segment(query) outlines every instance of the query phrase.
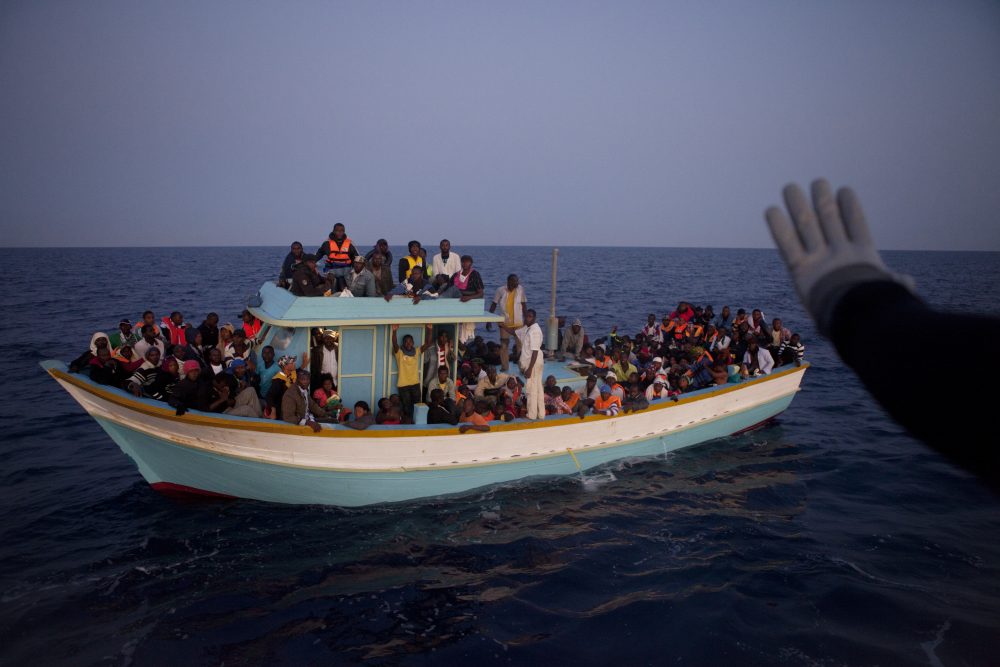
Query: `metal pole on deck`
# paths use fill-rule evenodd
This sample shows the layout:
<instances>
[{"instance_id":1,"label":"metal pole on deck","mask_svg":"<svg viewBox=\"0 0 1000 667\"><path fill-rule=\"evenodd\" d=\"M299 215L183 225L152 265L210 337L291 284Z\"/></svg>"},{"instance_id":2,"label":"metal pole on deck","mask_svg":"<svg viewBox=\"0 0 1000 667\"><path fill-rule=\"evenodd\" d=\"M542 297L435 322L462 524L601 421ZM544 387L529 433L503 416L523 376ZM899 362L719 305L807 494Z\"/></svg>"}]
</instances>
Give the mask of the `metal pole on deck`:
<instances>
[{"instance_id":1,"label":"metal pole on deck","mask_svg":"<svg viewBox=\"0 0 1000 667\"><path fill-rule=\"evenodd\" d=\"M556 315L556 289L557 267L559 248L553 248L552 257L551 301L549 317L547 327L547 332L546 347L549 351L554 353L558 348L558 319Z\"/></svg>"}]
</instances>

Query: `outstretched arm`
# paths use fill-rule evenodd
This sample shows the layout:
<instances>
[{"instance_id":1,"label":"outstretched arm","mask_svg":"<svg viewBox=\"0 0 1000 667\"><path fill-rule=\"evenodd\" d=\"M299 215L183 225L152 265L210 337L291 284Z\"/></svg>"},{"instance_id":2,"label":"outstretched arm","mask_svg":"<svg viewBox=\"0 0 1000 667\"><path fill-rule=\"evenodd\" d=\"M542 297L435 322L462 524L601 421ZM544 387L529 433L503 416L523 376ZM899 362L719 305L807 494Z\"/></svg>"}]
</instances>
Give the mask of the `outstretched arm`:
<instances>
[{"instance_id":1,"label":"outstretched arm","mask_svg":"<svg viewBox=\"0 0 1000 667\"><path fill-rule=\"evenodd\" d=\"M891 272L876 251L860 203L853 191L843 187L835 197L825 179L812 183L812 205L798 186L788 185L783 192L790 219L777 207L768 208L765 217L802 301L823 334L831 339L842 359L854 370L870 392L897 422L945 456L1000 491L1000 449L983 438L992 408L989 398L995 395L995 381L988 372L963 374L961 386L929 397L922 379L927 377L928 348L926 342L913 332L924 330L931 321L947 322L949 339L962 341L968 350L989 350L1000 337L1000 319L971 315L941 314L928 306L914 294L912 279ZM892 341L891 362L886 364L886 349L872 344L873 340Z\"/></svg>"}]
</instances>

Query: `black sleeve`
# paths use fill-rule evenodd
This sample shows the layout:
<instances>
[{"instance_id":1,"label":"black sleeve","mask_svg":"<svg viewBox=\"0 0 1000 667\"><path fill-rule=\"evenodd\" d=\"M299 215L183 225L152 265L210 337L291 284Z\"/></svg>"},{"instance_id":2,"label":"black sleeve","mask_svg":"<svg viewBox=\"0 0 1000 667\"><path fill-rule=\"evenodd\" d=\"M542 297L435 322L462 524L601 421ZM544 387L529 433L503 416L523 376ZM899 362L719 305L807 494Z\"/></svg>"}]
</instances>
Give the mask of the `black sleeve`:
<instances>
[{"instance_id":1,"label":"black sleeve","mask_svg":"<svg viewBox=\"0 0 1000 667\"><path fill-rule=\"evenodd\" d=\"M401 283L405 281L406 277L406 271L408 267L405 257L399 260L398 267L398 274L399 278L398 282Z\"/></svg>"},{"instance_id":2,"label":"black sleeve","mask_svg":"<svg viewBox=\"0 0 1000 667\"><path fill-rule=\"evenodd\" d=\"M956 464L976 475L1000 492L1000 450L991 436L991 410L995 409L996 379L990 369L979 371L962 364L963 352L928 344L927 336L930 332L946 330L950 341L960 342L962 349L975 353L991 349L1000 338L1000 318L936 312L900 285L889 281L864 283L848 291L835 307L830 335L840 356L858 375L866 387L893 418L909 431ZM955 379L944 387L932 380L942 374Z\"/></svg>"}]
</instances>

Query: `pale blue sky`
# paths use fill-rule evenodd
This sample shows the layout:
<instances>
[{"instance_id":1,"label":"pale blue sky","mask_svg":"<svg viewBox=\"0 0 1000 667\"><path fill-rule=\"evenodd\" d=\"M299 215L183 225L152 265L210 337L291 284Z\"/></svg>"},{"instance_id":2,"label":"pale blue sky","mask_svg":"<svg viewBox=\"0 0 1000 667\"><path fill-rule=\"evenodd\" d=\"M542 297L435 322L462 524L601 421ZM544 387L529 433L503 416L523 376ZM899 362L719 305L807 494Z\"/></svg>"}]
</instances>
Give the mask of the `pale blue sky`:
<instances>
[{"instance_id":1,"label":"pale blue sky","mask_svg":"<svg viewBox=\"0 0 1000 667\"><path fill-rule=\"evenodd\" d=\"M430 2L5 1L0 4L0 218L4 245L187 245L320 243L336 220L363 246L383 235L396 245L415 237L433 245L443 236L458 244L545 244L770 247L762 213L787 181L823 176L858 189L881 247L899 249L1000 249L1000 5L993 2Z\"/></svg>"}]
</instances>

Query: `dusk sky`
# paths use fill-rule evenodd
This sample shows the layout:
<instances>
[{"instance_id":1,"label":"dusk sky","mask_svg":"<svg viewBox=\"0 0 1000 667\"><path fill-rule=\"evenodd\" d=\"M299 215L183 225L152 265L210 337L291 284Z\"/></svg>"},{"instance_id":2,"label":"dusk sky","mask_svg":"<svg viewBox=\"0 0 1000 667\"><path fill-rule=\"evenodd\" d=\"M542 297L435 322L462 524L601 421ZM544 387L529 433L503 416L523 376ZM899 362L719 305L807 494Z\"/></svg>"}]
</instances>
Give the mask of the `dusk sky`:
<instances>
[{"instance_id":1,"label":"dusk sky","mask_svg":"<svg viewBox=\"0 0 1000 667\"><path fill-rule=\"evenodd\" d=\"M396 246L414 237L434 246L444 236L461 245L515 244L772 247L761 212L779 200L782 185L821 176L856 187L882 249L1000 249L1000 3L983 1L775 2L189 2L4 0L0 5L0 218L5 246L283 245L296 238L317 247L338 220L363 248L382 235Z\"/></svg>"}]
</instances>

